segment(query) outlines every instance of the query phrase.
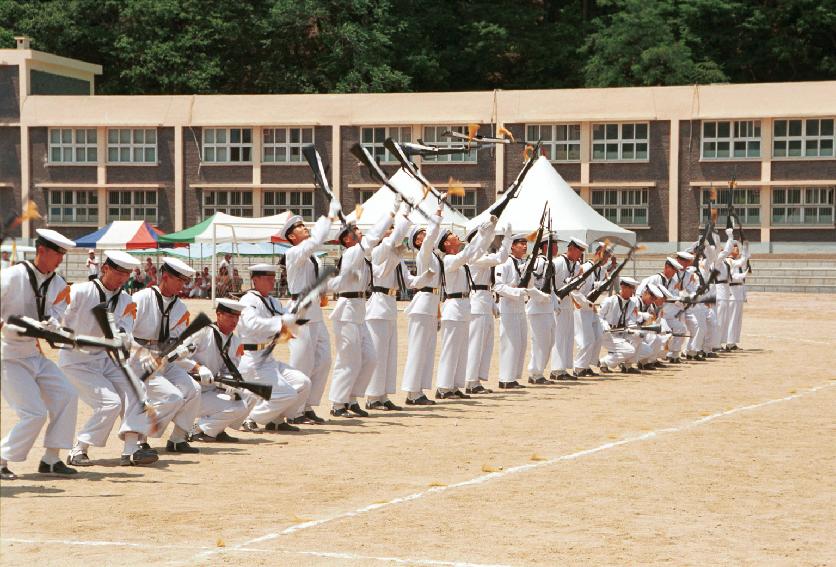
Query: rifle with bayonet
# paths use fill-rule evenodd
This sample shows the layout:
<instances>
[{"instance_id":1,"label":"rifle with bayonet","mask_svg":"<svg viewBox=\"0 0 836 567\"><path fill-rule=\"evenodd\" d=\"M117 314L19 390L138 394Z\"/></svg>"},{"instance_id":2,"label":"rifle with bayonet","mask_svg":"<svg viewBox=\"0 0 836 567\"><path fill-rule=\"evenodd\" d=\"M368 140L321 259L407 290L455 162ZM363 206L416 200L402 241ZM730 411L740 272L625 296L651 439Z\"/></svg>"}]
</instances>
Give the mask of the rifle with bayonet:
<instances>
[{"instance_id":1,"label":"rifle with bayonet","mask_svg":"<svg viewBox=\"0 0 836 567\"><path fill-rule=\"evenodd\" d=\"M17 333L21 336L45 340L54 348L65 349L72 349L77 348L82 349L86 347L106 349L122 349L122 342L118 340L77 334L69 328L51 328L41 322L26 316L13 315L8 318L7 324L16 328Z\"/></svg>"},{"instance_id":2,"label":"rifle with bayonet","mask_svg":"<svg viewBox=\"0 0 836 567\"><path fill-rule=\"evenodd\" d=\"M425 192L431 193L441 202L446 200L446 197L441 194L423 175L414 163L410 161L408 157L398 142L390 137L384 141L384 146L396 159L407 173L419 182L425 188Z\"/></svg>"},{"instance_id":3,"label":"rifle with bayonet","mask_svg":"<svg viewBox=\"0 0 836 567\"><path fill-rule=\"evenodd\" d=\"M524 272L517 287L524 288L528 287L529 283L532 278L535 264L540 252L539 246L537 246L542 238L543 232L545 228L545 221L548 210L548 201L544 206L539 225L539 228L536 234L535 245Z\"/></svg>"},{"instance_id":4,"label":"rifle with bayonet","mask_svg":"<svg viewBox=\"0 0 836 567\"><path fill-rule=\"evenodd\" d=\"M528 157L522 168L515 179L506 190L503 195L503 199L494 204L489 210L489 214L500 218L505 209L509 205L510 201L518 195L522 183L535 162L538 158L542 141L538 141L532 148L531 154Z\"/></svg>"},{"instance_id":5,"label":"rifle with bayonet","mask_svg":"<svg viewBox=\"0 0 836 567\"><path fill-rule=\"evenodd\" d=\"M177 349L195 334L204 328L210 325L211 321L207 315L201 312L195 318L179 336L168 344L159 354L152 356L155 360L153 365L145 370L140 380L144 382L157 371L177 358Z\"/></svg>"},{"instance_id":6,"label":"rifle with bayonet","mask_svg":"<svg viewBox=\"0 0 836 567\"><path fill-rule=\"evenodd\" d=\"M544 283L542 289L543 293L550 294L552 293L554 281L554 235L552 228L551 216L549 213L548 222L547 259L547 263L544 272Z\"/></svg>"},{"instance_id":7,"label":"rifle with bayonet","mask_svg":"<svg viewBox=\"0 0 836 567\"><path fill-rule=\"evenodd\" d=\"M632 255L639 249L638 245L630 248L625 258L610 274L599 287L588 294L587 298L590 303L594 304L601 294L609 290L620 273L632 257Z\"/></svg>"},{"instance_id":8,"label":"rifle with bayonet","mask_svg":"<svg viewBox=\"0 0 836 567\"><path fill-rule=\"evenodd\" d=\"M578 276L574 278L555 291L555 295L561 300L577 288L587 279L591 276L595 269L602 265L604 261L603 253L600 258L594 262L590 269ZM590 303L594 303L594 300L590 299Z\"/></svg>"},{"instance_id":9,"label":"rifle with bayonet","mask_svg":"<svg viewBox=\"0 0 836 567\"><path fill-rule=\"evenodd\" d=\"M429 156L452 155L465 153L469 153L472 149L464 145L443 148L426 144L419 138L418 143L406 142L399 142L400 145L407 156L419 155L422 156Z\"/></svg>"},{"instance_id":10,"label":"rifle with bayonet","mask_svg":"<svg viewBox=\"0 0 836 567\"><path fill-rule=\"evenodd\" d=\"M314 175L315 187L321 191L326 199L329 203L335 199L333 192L327 179L323 163L315 145L311 144L302 148L302 153L309 165ZM346 227L347 223L344 213L340 210L338 217L343 227Z\"/></svg>"},{"instance_id":11,"label":"rifle with bayonet","mask_svg":"<svg viewBox=\"0 0 836 567\"><path fill-rule=\"evenodd\" d=\"M401 196L403 200L407 205L420 214L429 221L430 216L413 201L405 195L391 183L389 177L385 174L380 166L373 158L366 148L359 143L355 143L350 150L353 155L359 159L361 163L367 167L371 176L394 193Z\"/></svg>"}]
</instances>

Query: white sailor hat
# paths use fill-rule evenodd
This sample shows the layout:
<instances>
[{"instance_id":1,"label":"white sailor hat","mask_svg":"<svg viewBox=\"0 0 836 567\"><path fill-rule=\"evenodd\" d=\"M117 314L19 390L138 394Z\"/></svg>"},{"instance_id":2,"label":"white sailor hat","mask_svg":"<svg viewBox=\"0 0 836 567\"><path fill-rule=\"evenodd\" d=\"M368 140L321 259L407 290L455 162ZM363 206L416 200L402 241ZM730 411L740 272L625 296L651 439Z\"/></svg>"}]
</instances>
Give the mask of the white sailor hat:
<instances>
[{"instance_id":1,"label":"white sailor hat","mask_svg":"<svg viewBox=\"0 0 836 567\"><path fill-rule=\"evenodd\" d=\"M660 288L660 287L653 283L649 283L646 288L652 295L658 298L662 298L666 296L665 295Z\"/></svg>"},{"instance_id":2,"label":"white sailor hat","mask_svg":"<svg viewBox=\"0 0 836 567\"><path fill-rule=\"evenodd\" d=\"M514 233L512 236L512 243L517 241L524 240L528 243L528 239L529 233Z\"/></svg>"},{"instance_id":3,"label":"white sailor hat","mask_svg":"<svg viewBox=\"0 0 836 567\"><path fill-rule=\"evenodd\" d=\"M578 238L573 237L569 239L568 243L569 245L573 245L578 248L582 250L586 250L588 247L587 243L582 240Z\"/></svg>"},{"instance_id":4,"label":"white sailor hat","mask_svg":"<svg viewBox=\"0 0 836 567\"><path fill-rule=\"evenodd\" d=\"M466 241L469 242L474 238L477 233L479 229L478 225L474 227L471 230L466 233L465 238Z\"/></svg>"},{"instance_id":5,"label":"white sailor hat","mask_svg":"<svg viewBox=\"0 0 836 567\"><path fill-rule=\"evenodd\" d=\"M674 297L673 293L664 286L656 285L657 289L662 292L663 296L668 299L670 299L674 298Z\"/></svg>"},{"instance_id":6,"label":"white sailor hat","mask_svg":"<svg viewBox=\"0 0 836 567\"><path fill-rule=\"evenodd\" d=\"M105 265L110 265L119 270L129 272L141 265L140 261L129 254L125 252L116 250L106 251L106 258Z\"/></svg>"},{"instance_id":7,"label":"white sailor hat","mask_svg":"<svg viewBox=\"0 0 836 567\"><path fill-rule=\"evenodd\" d=\"M443 251L443 245L447 238L454 234L450 229L444 229L441 233L435 246L441 251Z\"/></svg>"},{"instance_id":8,"label":"white sailor hat","mask_svg":"<svg viewBox=\"0 0 836 567\"><path fill-rule=\"evenodd\" d=\"M415 239L421 231L426 231L426 227L418 225L414 225L411 229L408 236L408 247L411 249L416 249L415 244Z\"/></svg>"},{"instance_id":9,"label":"white sailor hat","mask_svg":"<svg viewBox=\"0 0 836 567\"><path fill-rule=\"evenodd\" d=\"M676 254L677 258L680 258L687 261L693 261L695 257L694 254L691 253L687 251L681 251Z\"/></svg>"},{"instance_id":10,"label":"white sailor hat","mask_svg":"<svg viewBox=\"0 0 836 567\"><path fill-rule=\"evenodd\" d=\"M550 235L552 239L553 243L557 243L558 239L556 233L552 232L552 234L545 230L537 246L547 245Z\"/></svg>"},{"instance_id":11,"label":"white sailor hat","mask_svg":"<svg viewBox=\"0 0 836 567\"><path fill-rule=\"evenodd\" d=\"M263 275L267 275L274 274L278 271L278 266L271 264L264 263L249 265L248 269L252 277Z\"/></svg>"},{"instance_id":12,"label":"white sailor hat","mask_svg":"<svg viewBox=\"0 0 836 567\"><path fill-rule=\"evenodd\" d=\"M281 230L282 236L286 239L288 239L288 233L299 224L304 224L303 218L299 215L291 215L286 222Z\"/></svg>"},{"instance_id":13,"label":"white sailor hat","mask_svg":"<svg viewBox=\"0 0 836 567\"><path fill-rule=\"evenodd\" d=\"M216 301L216 310L238 315L246 308L246 305L238 301L232 299L226 298L221 298Z\"/></svg>"},{"instance_id":14,"label":"white sailor hat","mask_svg":"<svg viewBox=\"0 0 836 567\"><path fill-rule=\"evenodd\" d=\"M341 228L337 235L337 241L342 245L342 240L345 235L351 230L357 229L355 222L349 222Z\"/></svg>"},{"instance_id":15,"label":"white sailor hat","mask_svg":"<svg viewBox=\"0 0 836 567\"><path fill-rule=\"evenodd\" d=\"M162 261L163 263L162 270L170 273L182 279L191 279L196 273L194 269L181 260L171 257L164 257Z\"/></svg>"},{"instance_id":16,"label":"white sailor hat","mask_svg":"<svg viewBox=\"0 0 836 567\"><path fill-rule=\"evenodd\" d=\"M634 288L638 286L639 282L633 278L626 276L624 276L620 278L620 284L623 285L627 285Z\"/></svg>"},{"instance_id":17,"label":"white sailor hat","mask_svg":"<svg viewBox=\"0 0 836 567\"><path fill-rule=\"evenodd\" d=\"M681 270L684 268L683 267L675 258L671 257L667 257L666 259L666 263L671 265L671 266L677 270Z\"/></svg>"},{"instance_id":18,"label":"white sailor hat","mask_svg":"<svg viewBox=\"0 0 836 567\"><path fill-rule=\"evenodd\" d=\"M39 244L63 253L76 247L75 242L67 238L54 230L48 229L36 229L37 236L36 246Z\"/></svg>"}]
</instances>

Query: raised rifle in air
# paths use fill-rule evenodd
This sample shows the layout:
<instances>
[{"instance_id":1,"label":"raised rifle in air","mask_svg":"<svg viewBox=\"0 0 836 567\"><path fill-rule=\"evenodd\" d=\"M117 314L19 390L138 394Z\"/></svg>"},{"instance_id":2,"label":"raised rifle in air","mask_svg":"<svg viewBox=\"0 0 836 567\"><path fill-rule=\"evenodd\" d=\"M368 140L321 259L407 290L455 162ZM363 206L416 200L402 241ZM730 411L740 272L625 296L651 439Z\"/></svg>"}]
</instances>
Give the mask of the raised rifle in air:
<instances>
[{"instance_id":1,"label":"raised rifle in air","mask_svg":"<svg viewBox=\"0 0 836 567\"><path fill-rule=\"evenodd\" d=\"M545 205L541 216L539 228L534 241L535 245L534 249L519 282L518 287L523 288L527 288L533 275L533 273L535 264L540 251L538 244L542 238L543 232L545 228L545 221L548 210L548 201Z\"/></svg>"}]
</instances>

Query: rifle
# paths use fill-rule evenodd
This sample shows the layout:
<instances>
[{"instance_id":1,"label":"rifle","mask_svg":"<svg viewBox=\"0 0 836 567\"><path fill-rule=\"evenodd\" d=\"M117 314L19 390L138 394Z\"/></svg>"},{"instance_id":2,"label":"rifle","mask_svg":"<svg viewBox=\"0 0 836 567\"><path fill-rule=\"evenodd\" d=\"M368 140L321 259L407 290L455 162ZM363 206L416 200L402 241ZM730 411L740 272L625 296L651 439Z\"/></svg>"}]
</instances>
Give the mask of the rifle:
<instances>
[{"instance_id":1,"label":"rifle","mask_svg":"<svg viewBox=\"0 0 836 567\"><path fill-rule=\"evenodd\" d=\"M316 188L320 190L329 202L335 199L334 195L326 176L324 166L315 144L307 145L302 148L302 153L309 165L313 173ZM340 221L343 226L348 225L345 216L341 210L338 215Z\"/></svg>"},{"instance_id":2,"label":"rifle","mask_svg":"<svg viewBox=\"0 0 836 567\"><path fill-rule=\"evenodd\" d=\"M523 288L527 287L532 277L535 263L540 252L539 247L535 245L534 249L528 262L525 271L522 276L518 285L518 287ZM537 232L535 242L539 244L544 230L545 220L548 210L548 201L544 206L540 221L539 228Z\"/></svg>"},{"instance_id":3,"label":"rifle","mask_svg":"<svg viewBox=\"0 0 836 567\"><path fill-rule=\"evenodd\" d=\"M554 292L555 294L561 300L581 285L585 280L589 278L596 268L603 264L603 254L601 258L596 261L589 270L571 280ZM590 303L594 303L594 300L589 299Z\"/></svg>"},{"instance_id":4,"label":"rifle","mask_svg":"<svg viewBox=\"0 0 836 567\"><path fill-rule=\"evenodd\" d=\"M634 326L611 328L607 332L614 333L619 333L621 332L633 334L656 333L661 333L661 324L657 325L643 326Z\"/></svg>"},{"instance_id":5,"label":"rifle","mask_svg":"<svg viewBox=\"0 0 836 567\"><path fill-rule=\"evenodd\" d=\"M547 252L547 264L544 273L544 284L542 290L545 293L550 294L553 288L554 272L554 266L553 259L554 255L553 236L551 219L551 215L549 215L548 224L548 228L549 234L547 242L548 249Z\"/></svg>"},{"instance_id":6,"label":"rifle","mask_svg":"<svg viewBox=\"0 0 836 567\"><path fill-rule=\"evenodd\" d=\"M426 190L433 194L440 201L444 200L441 194L421 173L415 165L408 158L401 147L396 141L389 137L384 142L384 147L392 153L407 173L420 182L424 186Z\"/></svg>"},{"instance_id":7,"label":"rifle","mask_svg":"<svg viewBox=\"0 0 836 567\"><path fill-rule=\"evenodd\" d=\"M407 156L419 155L424 156L428 156L451 155L471 152L470 148L464 145L447 148L442 148L425 144L423 140L419 138L418 143L404 142L400 142L400 145Z\"/></svg>"},{"instance_id":8,"label":"rifle","mask_svg":"<svg viewBox=\"0 0 836 567\"><path fill-rule=\"evenodd\" d=\"M156 363L153 368L146 369L142 376L140 376L140 380L144 382L153 374L169 363L168 357L182 344L192 336L212 323L206 313L200 312L184 331L155 357Z\"/></svg>"},{"instance_id":9,"label":"rifle","mask_svg":"<svg viewBox=\"0 0 836 567\"><path fill-rule=\"evenodd\" d=\"M692 298L685 297L683 298L675 298L665 299L665 303L676 303L678 302L688 306L705 303L716 303L716 296L711 296L699 297L699 294L697 294Z\"/></svg>"},{"instance_id":10,"label":"rifle","mask_svg":"<svg viewBox=\"0 0 836 567\"><path fill-rule=\"evenodd\" d=\"M609 290L615 280L631 258L635 251L639 250L639 246L633 246L628 252L625 258L598 288L593 290L587 297L588 301L594 304L603 292Z\"/></svg>"},{"instance_id":11,"label":"rifle","mask_svg":"<svg viewBox=\"0 0 836 567\"><path fill-rule=\"evenodd\" d=\"M366 148L359 143L355 143L349 151L362 162L361 163L367 167L372 177L396 194L400 195L405 203L422 215L425 219L430 220L430 216L424 210L419 208L417 203L411 200L406 196L392 184L389 178L373 158Z\"/></svg>"},{"instance_id":12,"label":"rifle","mask_svg":"<svg viewBox=\"0 0 836 567\"><path fill-rule=\"evenodd\" d=\"M272 386L270 385L239 380L230 376L219 376L214 378L214 383L221 384L232 387L245 389L257 395L265 400L270 400L272 393ZM200 376L190 373L189 375L195 380L200 382Z\"/></svg>"},{"instance_id":13,"label":"rifle","mask_svg":"<svg viewBox=\"0 0 836 567\"><path fill-rule=\"evenodd\" d=\"M531 154L526 161L515 179L508 187L503 195L503 199L492 206L489 210L489 214L499 218L512 199L518 195L522 182L539 156L541 141L538 141L532 149Z\"/></svg>"},{"instance_id":14,"label":"rifle","mask_svg":"<svg viewBox=\"0 0 836 567\"><path fill-rule=\"evenodd\" d=\"M26 316L12 315L8 318L8 325L15 327L20 336L46 340L54 348L80 348L89 347L107 349L118 349L122 347L122 342L103 338L76 334L70 329L63 328L56 330L48 328L41 322Z\"/></svg>"},{"instance_id":15,"label":"rifle","mask_svg":"<svg viewBox=\"0 0 836 567\"><path fill-rule=\"evenodd\" d=\"M474 128L470 128L471 132L468 134L461 133L448 130L442 133L442 136L453 138L466 140L469 142L476 141L477 143L488 144L490 143L495 144L511 144L512 140L503 137L503 138L490 137L481 135L475 133L475 130L478 130L478 125Z\"/></svg>"}]
</instances>

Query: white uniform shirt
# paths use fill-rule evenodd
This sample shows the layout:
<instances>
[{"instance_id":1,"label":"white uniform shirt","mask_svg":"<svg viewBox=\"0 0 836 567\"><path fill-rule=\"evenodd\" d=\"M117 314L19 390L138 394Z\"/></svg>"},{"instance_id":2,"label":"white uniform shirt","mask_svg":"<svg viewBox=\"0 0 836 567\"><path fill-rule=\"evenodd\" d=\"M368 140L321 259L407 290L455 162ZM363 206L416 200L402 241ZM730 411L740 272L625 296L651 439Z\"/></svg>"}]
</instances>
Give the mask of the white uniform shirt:
<instances>
[{"instance_id":1,"label":"white uniform shirt","mask_svg":"<svg viewBox=\"0 0 836 567\"><path fill-rule=\"evenodd\" d=\"M619 294L606 298L602 303L598 314L605 329L618 328L622 328L640 323L641 319L639 313L637 297L633 296L628 300L623 299Z\"/></svg>"},{"instance_id":2,"label":"white uniform shirt","mask_svg":"<svg viewBox=\"0 0 836 567\"><path fill-rule=\"evenodd\" d=\"M2 309L0 315L4 322L12 315L27 316L35 320L39 319L35 293L32 288L26 268L27 264L34 273L36 286L42 287L52 274L41 274L32 263L19 263L3 270L0 279L0 301ZM70 300L70 289L62 277L55 274L47 285L43 298L44 309L43 320L53 317L60 321ZM5 324L2 330L2 353L4 358L22 358L40 354L35 338L22 337Z\"/></svg>"},{"instance_id":3,"label":"white uniform shirt","mask_svg":"<svg viewBox=\"0 0 836 567\"><path fill-rule=\"evenodd\" d=\"M144 341L159 341L164 317L159 305L155 291L159 292L159 288L156 286L138 291L131 297L136 305L136 319L134 323L133 334L134 339L140 339ZM169 311L168 319L169 339L174 339L180 336L189 323L190 315L183 301L176 297L168 297L162 296L162 305L164 309ZM194 362L189 358L181 358L176 361L177 365L187 370L194 366ZM159 350L159 347L153 347L149 350Z\"/></svg>"},{"instance_id":4,"label":"white uniform shirt","mask_svg":"<svg viewBox=\"0 0 836 567\"><path fill-rule=\"evenodd\" d=\"M500 296L499 305L500 314L525 313L525 302L527 294L523 288L518 287L525 265L523 260L510 256L496 271L496 278L495 291Z\"/></svg>"},{"instance_id":5,"label":"white uniform shirt","mask_svg":"<svg viewBox=\"0 0 836 567\"><path fill-rule=\"evenodd\" d=\"M471 312L470 297L470 281L467 273L469 263L473 262L479 257L483 255L488 244L492 237L494 224L486 224L480 228L475 237L457 254L448 254L443 257L445 280L445 294L464 294L464 297L456 298L446 298L442 306L442 320L455 321L469 321Z\"/></svg>"},{"instance_id":6,"label":"white uniform shirt","mask_svg":"<svg viewBox=\"0 0 836 567\"><path fill-rule=\"evenodd\" d=\"M494 295L495 273L496 267L506 262L510 255L510 248L512 241L510 237L504 238L500 248L497 252L484 254L471 263L470 268L474 285L489 287L483 290L472 290L471 295L471 314L492 315L495 307Z\"/></svg>"},{"instance_id":7,"label":"white uniform shirt","mask_svg":"<svg viewBox=\"0 0 836 567\"><path fill-rule=\"evenodd\" d=\"M555 285L554 293L556 291L580 273L580 261L574 261L569 260L566 254L562 254L553 260L555 267L554 273ZM570 296L564 297L563 300L558 299L553 293L553 301L556 309L563 308L573 309L573 302Z\"/></svg>"},{"instance_id":8,"label":"white uniform shirt","mask_svg":"<svg viewBox=\"0 0 836 567\"><path fill-rule=\"evenodd\" d=\"M414 287L432 287L440 290L441 284L441 268L440 259L432 252L439 237L441 217L437 215L433 215L427 228L423 243L416 257L416 274L427 274L423 285ZM406 310L406 314L427 315L437 317L440 299L439 293L422 292L418 290Z\"/></svg>"},{"instance_id":9,"label":"white uniform shirt","mask_svg":"<svg viewBox=\"0 0 836 567\"><path fill-rule=\"evenodd\" d=\"M403 284L408 286L407 279L408 272L402 264L400 245L411 224L405 216L399 214L395 219L394 228L391 234L383 239L373 250L371 260L375 286L390 289L399 289L398 279L403 277ZM371 295L366 304L366 320L397 320L397 297L379 292L371 293Z\"/></svg>"},{"instance_id":10,"label":"white uniform shirt","mask_svg":"<svg viewBox=\"0 0 836 567\"><path fill-rule=\"evenodd\" d=\"M243 346L235 331L226 336L218 329L217 325L213 324L203 329L192 337L192 343L196 348L191 357L196 363L206 367L216 376L231 374L220 352L222 348L226 349L227 355L236 368L240 361L240 357L243 353ZM202 391L210 391L216 388L212 385L202 385ZM220 337L220 344L217 342Z\"/></svg>"},{"instance_id":11,"label":"white uniform shirt","mask_svg":"<svg viewBox=\"0 0 836 567\"><path fill-rule=\"evenodd\" d=\"M281 315L284 310L279 300L271 296L265 297L252 288L244 294L239 301L247 306L242 312L236 330L241 342L245 344L260 344L269 343L281 330L282 326Z\"/></svg>"},{"instance_id":12,"label":"white uniform shirt","mask_svg":"<svg viewBox=\"0 0 836 567\"><path fill-rule=\"evenodd\" d=\"M321 263L314 254L321 250L329 232L331 224L327 216L322 216L318 220L311 231L309 238L286 251L285 260L288 293L297 294L308 288L314 284L322 267ZM312 322L322 321L322 311L318 302L313 301L305 312L305 318Z\"/></svg>"},{"instance_id":13,"label":"white uniform shirt","mask_svg":"<svg viewBox=\"0 0 836 567\"><path fill-rule=\"evenodd\" d=\"M540 297L536 295L532 295L529 299L526 305L526 314L552 314L554 310L553 304L554 300L553 290L547 297ZM532 287L536 288L542 291L546 281L545 281L548 264L548 259L540 253L535 260L534 268L532 274Z\"/></svg>"}]
</instances>

